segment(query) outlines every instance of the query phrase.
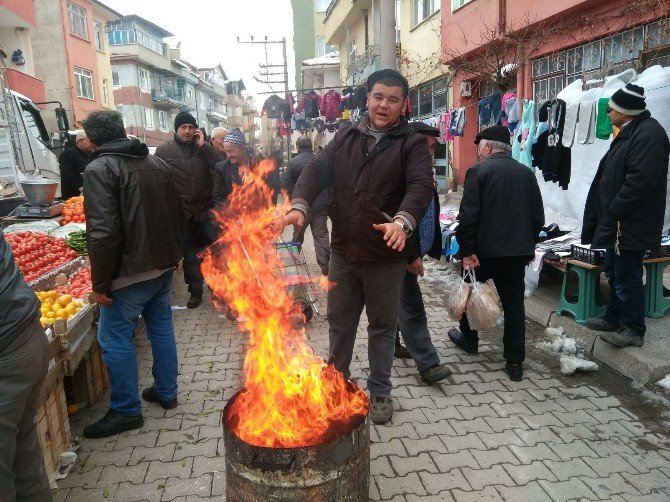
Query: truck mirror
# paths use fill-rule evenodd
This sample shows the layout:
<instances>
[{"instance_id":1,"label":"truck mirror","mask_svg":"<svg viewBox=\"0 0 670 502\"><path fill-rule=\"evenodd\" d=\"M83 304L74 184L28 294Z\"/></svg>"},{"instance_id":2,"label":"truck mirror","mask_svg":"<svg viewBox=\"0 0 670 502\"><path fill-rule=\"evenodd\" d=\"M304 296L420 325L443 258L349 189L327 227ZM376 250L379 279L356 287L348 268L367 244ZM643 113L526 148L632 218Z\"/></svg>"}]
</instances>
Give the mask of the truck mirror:
<instances>
[{"instance_id":1,"label":"truck mirror","mask_svg":"<svg viewBox=\"0 0 670 502\"><path fill-rule=\"evenodd\" d=\"M59 131L63 131L65 132L69 130L69 123L66 110L62 106L55 109L56 118L58 126Z\"/></svg>"}]
</instances>

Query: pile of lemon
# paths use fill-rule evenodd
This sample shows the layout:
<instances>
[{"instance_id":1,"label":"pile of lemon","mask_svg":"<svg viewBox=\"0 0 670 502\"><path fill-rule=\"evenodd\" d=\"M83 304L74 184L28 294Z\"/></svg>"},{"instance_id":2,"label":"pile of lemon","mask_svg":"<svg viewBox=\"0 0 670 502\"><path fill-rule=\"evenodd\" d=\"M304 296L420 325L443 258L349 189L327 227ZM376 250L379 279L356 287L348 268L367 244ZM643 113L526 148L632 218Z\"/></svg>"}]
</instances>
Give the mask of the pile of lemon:
<instances>
[{"instance_id":1,"label":"pile of lemon","mask_svg":"<svg viewBox=\"0 0 670 502\"><path fill-rule=\"evenodd\" d=\"M83 303L78 300L73 300L72 296L68 294L59 295L58 291L52 290L51 291L37 292L36 294L41 302L41 316L40 321L43 327L53 324L58 319L63 319L67 320L73 317L79 311L83 308Z\"/></svg>"}]
</instances>

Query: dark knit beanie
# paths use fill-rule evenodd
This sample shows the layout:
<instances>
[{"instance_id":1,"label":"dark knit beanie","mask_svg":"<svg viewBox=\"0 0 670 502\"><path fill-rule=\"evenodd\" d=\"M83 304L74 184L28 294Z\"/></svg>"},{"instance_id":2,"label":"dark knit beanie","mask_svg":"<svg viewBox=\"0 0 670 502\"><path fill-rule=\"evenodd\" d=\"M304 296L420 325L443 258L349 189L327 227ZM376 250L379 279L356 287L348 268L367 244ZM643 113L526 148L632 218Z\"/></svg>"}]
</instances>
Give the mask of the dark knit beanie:
<instances>
[{"instance_id":1,"label":"dark knit beanie","mask_svg":"<svg viewBox=\"0 0 670 502\"><path fill-rule=\"evenodd\" d=\"M627 84L626 86L616 91L611 97L608 104L610 108L623 114L629 116L636 116L643 112L646 108L644 88L633 84Z\"/></svg>"},{"instance_id":2,"label":"dark knit beanie","mask_svg":"<svg viewBox=\"0 0 670 502\"><path fill-rule=\"evenodd\" d=\"M191 124L197 127L197 122L195 118L190 113L186 112L181 112L176 115L174 122L174 126L175 132L182 124Z\"/></svg>"}]
</instances>

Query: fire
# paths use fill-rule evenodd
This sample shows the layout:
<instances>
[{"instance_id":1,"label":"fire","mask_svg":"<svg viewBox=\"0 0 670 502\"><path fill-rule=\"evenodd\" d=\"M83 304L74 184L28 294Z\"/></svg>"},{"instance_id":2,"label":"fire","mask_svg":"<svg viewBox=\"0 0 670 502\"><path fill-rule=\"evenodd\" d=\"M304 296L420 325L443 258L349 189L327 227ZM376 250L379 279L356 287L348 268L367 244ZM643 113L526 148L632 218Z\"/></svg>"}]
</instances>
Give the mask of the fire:
<instances>
[{"instance_id":1,"label":"fire","mask_svg":"<svg viewBox=\"0 0 670 502\"><path fill-rule=\"evenodd\" d=\"M304 327L296 327L291 316L293 299L286 289L284 279L279 272L282 264L273 247L275 211L271 190L265 182L266 175L274 169L274 162L266 160L253 171L243 168L243 184L234 188L227 207L218 212L215 217L221 228L219 239L208 249L203 258L202 269L204 277L214 292L239 313L242 327L249 332L250 346L244 361L244 388L230 408L227 425L241 439L256 446L277 447L296 447L323 444L333 439L349 428L353 421L367 414L368 403L366 394L359 388L344 379L343 375L315 354L307 344ZM286 204L278 208L281 214L289 208Z\"/></svg>"}]
</instances>

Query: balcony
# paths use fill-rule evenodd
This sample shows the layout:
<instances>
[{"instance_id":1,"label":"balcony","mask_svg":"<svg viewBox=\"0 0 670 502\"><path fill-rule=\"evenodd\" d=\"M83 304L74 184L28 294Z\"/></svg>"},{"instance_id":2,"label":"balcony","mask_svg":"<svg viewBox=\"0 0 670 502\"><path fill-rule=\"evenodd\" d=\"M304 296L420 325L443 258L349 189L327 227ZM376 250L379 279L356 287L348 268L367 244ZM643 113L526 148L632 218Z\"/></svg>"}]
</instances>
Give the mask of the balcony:
<instances>
[{"instance_id":1,"label":"balcony","mask_svg":"<svg viewBox=\"0 0 670 502\"><path fill-rule=\"evenodd\" d=\"M207 117L212 120L221 123L226 124L228 121L228 117L221 109L217 108L209 108L206 113Z\"/></svg>"},{"instance_id":2,"label":"balcony","mask_svg":"<svg viewBox=\"0 0 670 502\"><path fill-rule=\"evenodd\" d=\"M169 108L169 109L182 107L186 105L182 92L178 90L166 89L152 89L152 101L157 108Z\"/></svg>"},{"instance_id":3,"label":"balcony","mask_svg":"<svg viewBox=\"0 0 670 502\"><path fill-rule=\"evenodd\" d=\"M380 54L380 45L370 45L364 52L363 54L355 58L353 62L347 67L347 76L351 84L363 81L372 73L377 70L377 64Z\"/></svg>"},{"instance_id":4,"label":"balcony","mask_svg":"<svg viewBox=\"0 0 670 502\"><path fill-rule=\"evenodd\" d=\"M333 0L328 6L323 24L324 34L327 44L338 45L346 38L348 29L357 29L364 24L364 11L372 11L372 0L357 0L353 2L350 0ZM390 0L381 0L383 2Z\"/></svg>"},{"instance_id":5,"label":"balcony","mask_svg":"<svg viewBox=\"0 0 670 502\"><path fill-rule=\"evenodd\" d=\"M246 122L242 116L235 115L233 116L229 116L228 119L228 127L231 128L242 128L245 123Z\"/></svg>"}]
</instances>

